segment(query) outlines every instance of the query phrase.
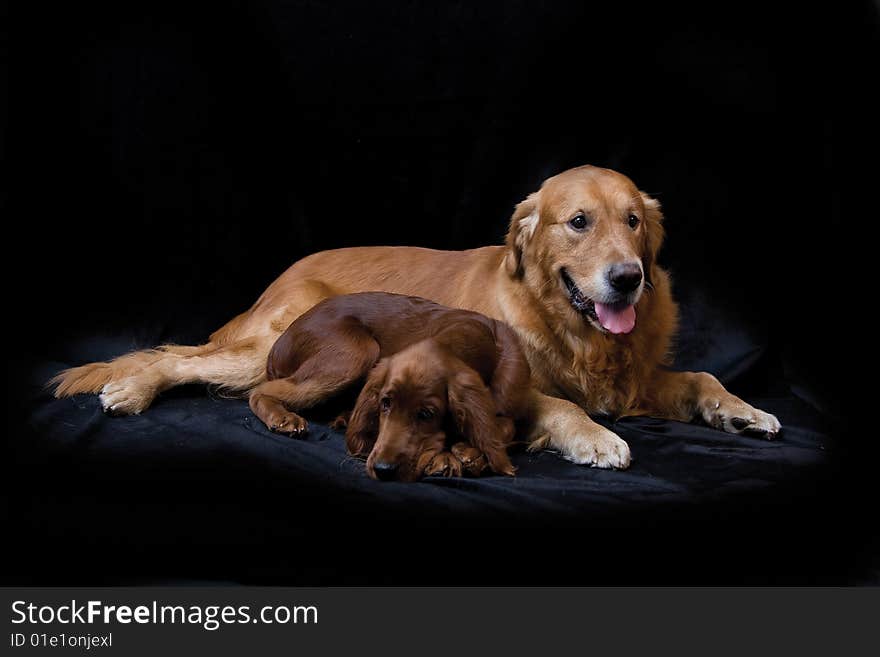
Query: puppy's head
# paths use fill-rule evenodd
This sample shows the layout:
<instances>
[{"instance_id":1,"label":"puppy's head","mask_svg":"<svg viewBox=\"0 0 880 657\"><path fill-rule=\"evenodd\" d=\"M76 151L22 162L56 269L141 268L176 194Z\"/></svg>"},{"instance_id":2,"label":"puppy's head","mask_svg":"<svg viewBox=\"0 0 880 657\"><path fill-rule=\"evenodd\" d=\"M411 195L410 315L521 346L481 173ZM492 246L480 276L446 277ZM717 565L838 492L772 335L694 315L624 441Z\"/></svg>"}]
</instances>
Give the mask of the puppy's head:
<instances>
[{"instance_id":1,"label":"puppy's head","mask_svg":"<svg viewBox=\"0 0 880 657\"><path fill-rule=\"evenodd\" d=\"M646 288L650 289L656 254L663 240L662 217L658 202L639 191L627 177L611 170L586 166L566 171L545 181L540 190L518 205L512 218L507 240L506 269L511 276L523 278L528 286L550 307L571 314L571 310L600 331L617 334L629 334L636 326L636 306Z\"/></svg>"},{"instance_id":2,"label":"puppy's head","mask_svg":"<svg viewBox=\"0 0 880 657\"><path fill-rule=\"evenodd\" d=\"M446 382L446 369L438 354L426 343L411 347L379 362L370 375L357 401L347 429L347 440L350 453L367 456L367 471L371 477L382 480L412 481L419 478L424 467L419 460L423 454L442 451L447 440L443 427L447 407Z\"/></svg>"},{"instance_id":3,"label":"puppy's head","mask_svg":"<svg viewBox=\"0 0 880 657\"><path fill-rule=\"evenodd\" d=\"M371 373L359 397L349 422L346 437L348 448L352 454L367 456L367 472L371 477L382 480L414 481L420 477L433 456L447 447L446 427L452 422L456 431L485 454L494 471L512 474L513 470L506 453L506 447L512 437L511 423L495 417L495 406L490 393L478 374L430 340L425 340L381 361Z\"/></svg>"}]
</instances>

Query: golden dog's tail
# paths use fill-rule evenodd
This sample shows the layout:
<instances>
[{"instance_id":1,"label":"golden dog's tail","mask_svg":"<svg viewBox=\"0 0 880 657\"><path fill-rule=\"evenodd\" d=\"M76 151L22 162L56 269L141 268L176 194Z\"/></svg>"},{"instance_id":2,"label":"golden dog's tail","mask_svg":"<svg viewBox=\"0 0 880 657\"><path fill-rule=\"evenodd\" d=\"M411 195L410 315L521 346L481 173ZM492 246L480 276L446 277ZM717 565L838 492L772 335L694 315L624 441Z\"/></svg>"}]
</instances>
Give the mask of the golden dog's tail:
<instances>
[{"instance_id":1,"label":"golden dog's tail","mask_svg":"<svg viewBox=\"0 0 880 657\"><path fill-rule=\"evenodd\" d=\"M108 362L95 362L61 371L46 384L51 389L56 397L61 398L83 393L97 394L110 382L122 379L138 373L169 354L184 356L195 356L214 350L216 346L209 344L200 346L164 345L154 349L131 352Z\"/></svg>"},{"instance_id":2,"label":"golden dog's tail","mask_svg":"<svg viewBox=\"0 0 880 657\"><path fill-rule=\"evenodd\" d=\"M200 346L165 345L152 349L131 352L108 362L97 362L61 371L46 384L58 398L84 393L89 394L99 394L106 385L142 373L146 368L176 359L181 358L206 356L222 354L228 360L229 353L245 355L251 342L244 343L239 339L246 330L245 324L250 312L244 312L232 319L211 335L208 343ZM208 362L204 368L210 382L233 388L247 388L253 385L254 375L249 373L238 377L231 367L223 367L219 373L212 373L212 363Z\"/></svg>"}]
</instances>

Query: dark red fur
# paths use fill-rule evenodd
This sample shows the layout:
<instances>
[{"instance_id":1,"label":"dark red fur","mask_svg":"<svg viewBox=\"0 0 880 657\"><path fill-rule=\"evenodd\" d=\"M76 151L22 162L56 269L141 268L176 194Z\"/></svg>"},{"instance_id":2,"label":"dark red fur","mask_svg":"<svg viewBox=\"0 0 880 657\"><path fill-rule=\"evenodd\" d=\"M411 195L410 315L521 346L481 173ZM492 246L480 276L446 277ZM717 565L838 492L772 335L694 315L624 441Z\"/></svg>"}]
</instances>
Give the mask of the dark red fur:
<instances>
[{"instance_id":1,"label":"dark red fur","mask_svg":"<svg viewBox=\"0 0 880 657\"><path fill-rule=\"evenodd\" d=\"M436 464L446 458L451 437L446 434L449 427L485 455L490 467L498 473L514 473L506 451L514 435L514 422L525 414L531 372L515 334L506 324L474 312L449 308L420 298L377 292L369 292L334 297L318 304L294 321L274 344L267 361L267 382L257 387L250 396L251 409L272 429L297 434L308 426L295 412L323 401L366 379L347 426L346 445L351 454L370 457L367 462L369 474L377 458L400 465L401 479L416 479L437 456ZM413 419L427 403L437 413L429 420ZM380 398L394 399L393 408L381 413Z\"/></svg>"}]
</instances>

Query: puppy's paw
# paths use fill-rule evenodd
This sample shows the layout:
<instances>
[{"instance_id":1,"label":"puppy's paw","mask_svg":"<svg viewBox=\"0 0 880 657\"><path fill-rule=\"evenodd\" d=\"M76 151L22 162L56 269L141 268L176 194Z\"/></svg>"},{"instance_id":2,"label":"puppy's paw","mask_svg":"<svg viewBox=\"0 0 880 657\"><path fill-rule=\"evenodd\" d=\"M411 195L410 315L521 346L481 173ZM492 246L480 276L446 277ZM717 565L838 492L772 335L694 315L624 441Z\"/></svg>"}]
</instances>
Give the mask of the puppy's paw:
<instances>
[{"instance_id":1,"label":"puppy's paw","mask_svg":"<svg viewBox=\"0 0 880 657\"><path fill-rule=\"evenodd\" d=\"M719 398L706 400L701 405L701 414L703 418L710 426L729 433L754 435L773 440L781 430L781 424L775 416L755 408L733 395L727 395Z\"/></svg>"},{"instance_id":2,"label":"puppy's paw","mask_svg":"<svg viewBox=\"0 0 880 657\"><path fill-rule=\"evenodd\" d=\"M329 424L330 428L336 431L345 432L348 426L349 418L350 413L341 413Z\"/></svg>"},{"instance_id":3,"label":"puppy's paw","mask_svg":"<svg viewBox=\"0 0 880 657\"><path fill-rule=\"evenodd\" d=\"M424 476L460 477L462 473L462 463L450 452L440 452L434 456L424 470Z\"/></svg>"},{"instance_id":4,"label":"puppy's paw","mask_svg":"<svg viewBox=\"0 0 880 657\"><path fill-rule=\"evenodd\" d=\"M305 419L295 413L287 411L272 411L267 416L265 420L266 425L271 431L295 437L303 436L308 430L308 424Z\"/></svg>"},{"instance_id":5,"label":"puppy's paw","mask_svg":"<svg viewBox=\"0 0 880 657\"><path fill-rule=\"evenodd\" d=\"M142 375L136 375L116 381L112 381L103 386L99 399L105 413L112 416L133 415L139 414L151 404L157 393L155 385L146 377Z\"/></svg>"},{"instance_id":6,"label":"puppy's paw","mask_svg":"<svg viewBox=\"0 0 880 657\"><path fill-rule=\"evenodd\" d=\"M452 446L451 453L461 464L463 472L466 475L477 477L487 470L489 466L486 456L478 449L464 442L458 442Z\"/></svg>"}]
</instances>

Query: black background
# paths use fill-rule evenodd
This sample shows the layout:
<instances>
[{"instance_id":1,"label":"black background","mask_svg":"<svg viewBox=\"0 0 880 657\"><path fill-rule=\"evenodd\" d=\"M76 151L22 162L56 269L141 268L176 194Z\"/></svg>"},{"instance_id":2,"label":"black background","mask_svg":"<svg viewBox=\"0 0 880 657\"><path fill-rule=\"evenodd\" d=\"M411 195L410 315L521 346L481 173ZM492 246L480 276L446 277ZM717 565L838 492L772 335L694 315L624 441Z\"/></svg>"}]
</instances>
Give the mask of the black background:
<instances>
[{"instance_id":1,"label":"black background","mask_svg":"<svg viewBox=\"0 0 880 657\"><path fill-rule=\"evenodd\" d=\"M870 477L875 438L853 410L870 330L863 295L873 294L872 262L858 254L860 244L872 249L871 224L877 223L871 184L878 25L876 6L869 2L785 6L763 3L635 6L574 2L263 2L84 4L34 7L13 22L7 162L10 169L6 305L17 318L8 381L10 436L17 433L17 383L33 358L83 359L83 337L128 332L194 343L253 302L263 288L295 259L318 250L350 245L401 244L460 249L501 242L513 206L552 174L584 162L616 168L663 202L669 236L660 261L672 271L681 300L742 326L766 348L758 382L785 380L827 415L841 438L843 462L818 509L838 516L831 536L818 532L804 554L841 556L847 549L872 550L864 528L877 498ZM718 570L707 560L689 576L711 580ZM839 565L819 566L832 581Z\"/></svg>"}]
</instances>

